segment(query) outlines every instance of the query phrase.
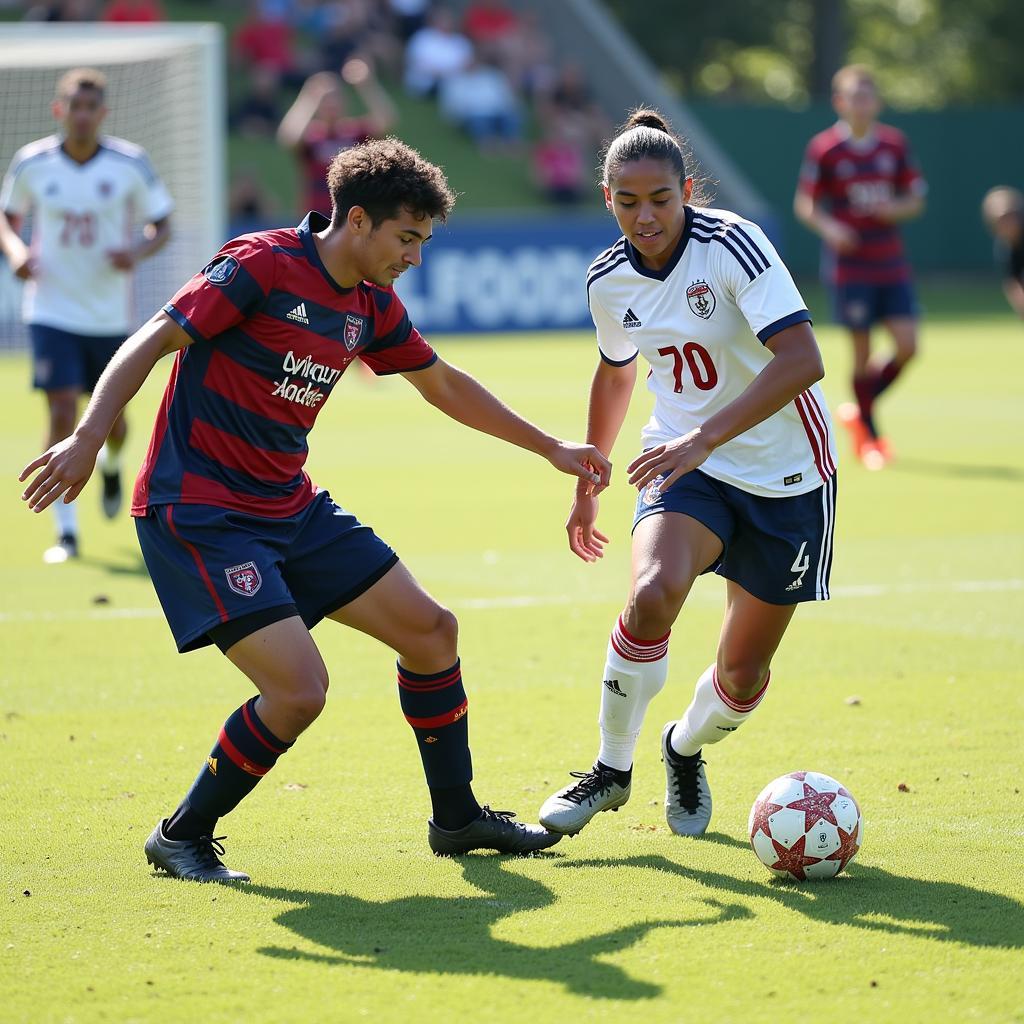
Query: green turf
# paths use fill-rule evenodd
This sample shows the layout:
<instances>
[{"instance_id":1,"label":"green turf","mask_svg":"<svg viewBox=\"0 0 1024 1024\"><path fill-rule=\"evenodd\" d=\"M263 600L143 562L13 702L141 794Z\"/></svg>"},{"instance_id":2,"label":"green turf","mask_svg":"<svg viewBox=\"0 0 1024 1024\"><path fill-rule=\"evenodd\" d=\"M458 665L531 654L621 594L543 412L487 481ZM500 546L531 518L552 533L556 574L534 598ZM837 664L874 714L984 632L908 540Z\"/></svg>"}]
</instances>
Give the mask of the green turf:
<instances>
[{"instance_id":1,"label":"green turf","mask_svg":"<svg viewBox=\"0 0 1024 1024\"><path fill-rule=\"evenodd\" d=\"M702 579L675 630L670 683L655 704L640 744L632 803L541 858L435 860L425 847L426 802L413 742L398 710L390 652L330 624L315 631L333 678L327 711L224 827L231 863L250 871L257 883L241 890L188 885L152 876L140 852L144 837L190 783L223 719L249 693L219 654L175 655L126 520L102 522L94 486L83 497L83 560L74 566L41 566L52 523L19 507L15 469L34 452L42 420L22 356L0 360L3 580L0 608L0 873L4 905L0 955L0 1020L17 1021L536 1021L1023 1021L1024 907L1021 903L1024 530L1021 522L1024 328L992 302L950 292L930 297L922 360L882 410L900 461L877 475L844 460L832 603L801 609L774 665L773 691L743 733L708 751L716 812L710 836L694 843L671 837L662 817L658 729L686 705L694 678L712 658L723 598L719 580ZM545 795L593 757L605 637L626 592L630 495L621 475L604 502L603 525L615 540L603 564L585 567L564 550L562 527L571 486L536 459L445 421L399 379L371 383L348 378L314 433L312 475L392 542L425 585L459 614L479 795L531 818ZM805 888L773 881L745 845L745 821L752 798L770 778L796 768L822 769L847 783L864 808L867 843L846 877ZM489 382L514 405L559 433L578 435L595 351L582 335L438 341L445 355ZM842 397L847 351L836 331L821 328L832 404ZM132 463L139 460L162 381L155 379L133 406ZM621 469L631 454L648 402L639 394L616 457Z\"/></svg>"}]
</instances>

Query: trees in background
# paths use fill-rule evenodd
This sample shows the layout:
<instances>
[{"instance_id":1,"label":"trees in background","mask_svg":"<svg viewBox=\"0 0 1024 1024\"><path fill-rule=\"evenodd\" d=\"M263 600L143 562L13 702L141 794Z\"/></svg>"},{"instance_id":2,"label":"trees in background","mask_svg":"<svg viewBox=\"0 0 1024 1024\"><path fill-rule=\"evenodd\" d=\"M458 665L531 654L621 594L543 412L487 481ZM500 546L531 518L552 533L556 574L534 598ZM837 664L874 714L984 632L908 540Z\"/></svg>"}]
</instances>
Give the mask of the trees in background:
<instances>
[{"instance_id":1,"label":"trees in background","mask_svg":"<svg viewBox=\"0 0 1024 1024\"><path fill-rule=\"evenodd\" d=\"M721 4L683 5L677 0L606 0L607 6L685 96L797 104L828 95L831 73L841 64L854 61L870 64L877 72L883 93L892 106L921 108L1015 101L1024 96L1024 5L1017 0L815 0L726 0Z\"/></svg>"}]
</instances>

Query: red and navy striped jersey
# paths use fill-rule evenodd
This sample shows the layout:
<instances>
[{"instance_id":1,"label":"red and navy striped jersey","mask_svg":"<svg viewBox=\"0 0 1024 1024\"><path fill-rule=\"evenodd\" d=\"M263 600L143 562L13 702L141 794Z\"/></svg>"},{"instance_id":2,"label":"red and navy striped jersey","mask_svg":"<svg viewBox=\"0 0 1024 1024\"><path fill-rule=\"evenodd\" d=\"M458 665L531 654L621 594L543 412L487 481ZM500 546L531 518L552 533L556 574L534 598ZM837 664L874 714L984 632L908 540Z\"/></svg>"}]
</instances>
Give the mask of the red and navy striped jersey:
<instances>
[{"instance_id":1,"label":"red and navy striped jersey","mask_svg":"<svg viewBox=\"0 0 1024 1024\"><path fill-rule=\"evenodd\" d=\"M194 340L177 354L133 496L132 516L142 516L153 506L165 504L206 504L272 517L294 516L311 501L317 489L303 469L307 454L307 436L319 412L349 364L358 357L379 375L425 369L437 360L434 351L413 326L395 291L364 282L347 289L335 283L320 259L311 234L328 226L324 216L311 212L299 227L246 234L227 243L210 263L177 292L164 309Z\"/></svg>"},{"instance_id":2,"label":"red and navy striped jersey","mask_svg":"<svg viewBox=\"0 0 1024 1024\"><path fill-rule=\"evenodd\" d=\"M908 280L910 273L898 227L874 217L870 211L876 203L912 193L924 194L926 184L911 155L904 134L889 126L878 124L868 139L852 140L847 125L841 121L812 138L807 147L800 175L799 190L817 201L825 201L836 219L851 226L860 236L861 243L853 252L839 254L826 247L823 253L827 277L837 284L889 284Z\"/></svg>"}]
</instances>

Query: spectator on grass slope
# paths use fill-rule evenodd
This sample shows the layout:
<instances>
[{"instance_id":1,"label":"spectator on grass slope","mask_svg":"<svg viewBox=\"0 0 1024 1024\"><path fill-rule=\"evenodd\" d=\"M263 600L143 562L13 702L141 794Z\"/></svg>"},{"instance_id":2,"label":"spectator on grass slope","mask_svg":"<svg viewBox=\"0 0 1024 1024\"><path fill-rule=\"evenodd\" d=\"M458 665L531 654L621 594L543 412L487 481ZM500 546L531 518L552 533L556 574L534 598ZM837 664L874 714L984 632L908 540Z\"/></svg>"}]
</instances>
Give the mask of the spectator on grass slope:
<instances>
[{"instance_id":1,"label":"spectator on grass slope","mask_svg":"<svg viewBox=\"0 0 1024 1024\"><path fill-rule=\"evenodd\" d=\"M112 0L104 8L100 17L101 21L109 23L158 23L166 20L166 16L161 5L158 0Z\"/></svg>"},{"instance_id":2,"label":"spectator on grass slope","mask_svg":"<svg viewBox=\"0 0 1024 1024\"><path fill-rule=\"evenodd\" d=\"M436 96L443 82L455 74L464 70L472 62L474 53L473 46L469 39L458 31L454 14L447 7L438 7L430 14L427 24L411 37L405 50L405 70L404 83L407 91L418 97Z\"/></svg>"},{"instance_id":3,"label":"spectator on grass slope","mask_svg":"<svg viewBox=\"0 0 1024 1024\"><path fill-rule=\"evenodd\" d=\"M342 69L341 77L331 72L321 71L308 78L279 126L277 136L279 143L293 152L300 164L303 193L303 213L313 209L329 217L331 212L330 196L326 180L327 167L339 151L370 139L385 136L397 124L397 112L389 97L377 79L368 61L361 58L352 58ZM356 91L367 109L363 116L354 116L347 112L343 81Z\"/></svg>"},{"instance_id":4,"label":"spectator on grass slope","mask_svg":"<svg viewBox=\"0 0 1024 1024\"><path fill-rule=\"evenodd\" d=\"M506 74L493 61L475 59L466 69L451 76L444 81L439 96L441 113L461 129L486 153L515 149L521 137L522 122L518 99Z\"/></svg>"}]
</instances>

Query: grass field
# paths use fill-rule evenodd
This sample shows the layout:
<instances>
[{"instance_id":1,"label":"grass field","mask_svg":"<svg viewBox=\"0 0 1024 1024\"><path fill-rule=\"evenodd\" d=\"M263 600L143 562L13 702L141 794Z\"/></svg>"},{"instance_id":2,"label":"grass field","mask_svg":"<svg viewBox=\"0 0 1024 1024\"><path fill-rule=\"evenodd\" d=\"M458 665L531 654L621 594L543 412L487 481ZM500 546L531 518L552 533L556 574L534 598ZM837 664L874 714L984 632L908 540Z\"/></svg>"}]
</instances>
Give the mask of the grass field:
<instances>
[{"instance_id":1,"label":"grass field","mask_svg":"<svg viewBox=\"0 0 1024 1024\"><path fill-rule=\"evenodd\" d=\"M952 290L931 295L922 359L882 412L900 459L882 474L843 461L832 602L802 608L776 661L770 697L741 734L707 751L716 812L710 835L697 842L672 837L662 817L658 730L687 704L695 677L712 659L724 595L720 580L702 579L675 629L670 682L652 709L638 754L632 803L538 858L433 859L424 840L428 807L414 744L397 706L391 653L330 623L315 631L333 678L327 711L238 811L224 821L230 863L253 874L248 888L192 886L152 875L140 847L157 818L171 810L203 760L221 721L249 694L240 676L215 652L176 656L127 521L102 522L93 484L83 497L83 556L77 564L43 567L39 554L53 539L49 514L33 519L17 501L16 471L36 450L42 415L22 356L0 359L3 583L0 606L0 875L3 885L0 1018L5 1022L180 1021L701 1021L1024 1021L1024 905L1021 900L1024 607L1024 328L991 300ZM347 378L313 436L312 476L389 540L430 590L459 615L479 795L532 819L546 793L592 761L605 639L627 589L630 493L621 475L603 503L603 525L615 541L602 565L584 566L565 551L562 526L572 485L534 458L445 421L399 379L368 384ZM745 821L752 798L774 776L802 767L838 776L861 802L867 842L846 876L805 888L772 880L746 845ZM595 350L582 335L436 341L443 352L556 433L579 435ZM138 464L165 375L161 369L133 406L132 465ZM831 404L843 397L847 353L836 332L822 327ZM639 394L615 458L629 462L648 402Z\"/></svg>"}]
</instances>

